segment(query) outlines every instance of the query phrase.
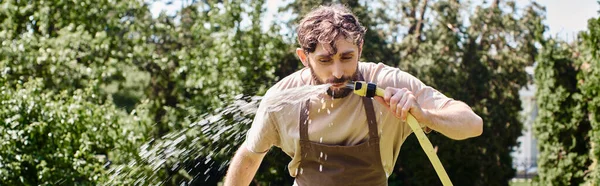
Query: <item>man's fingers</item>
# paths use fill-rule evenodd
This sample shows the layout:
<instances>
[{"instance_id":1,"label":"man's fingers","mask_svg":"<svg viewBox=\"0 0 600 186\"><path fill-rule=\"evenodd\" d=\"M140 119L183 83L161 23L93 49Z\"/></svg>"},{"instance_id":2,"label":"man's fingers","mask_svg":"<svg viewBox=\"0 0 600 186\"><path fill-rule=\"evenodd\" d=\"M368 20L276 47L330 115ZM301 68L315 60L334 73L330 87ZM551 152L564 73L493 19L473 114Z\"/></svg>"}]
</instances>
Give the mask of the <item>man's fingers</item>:
<instances>
[{"instance_id":1,"label":"man's fingers","mask_svg":"<svg viewBox=\"0 0 600 186\"><path fill-rule=\"evenodd\" d=\"M403 96L401 91L398 91L391 97L389 103L391 111L392 111L398 114L395 115L399 115L397 111L396 110L399 106L401 107L402 105L398 105L400 102Z\"/></svg>"},{"instance_id":2,"label":"man's fingers","mask_svg":"<svg viewBox=\"0 0 600 186\"><path fill-rule=\"evenodd\" d=\"M419 107L416 101L416 97L412 94L412 92L405 88L399 89L387 87L384 92L384 97L375 97L376 100L388 107L388 108L395 116L404 121L406 120L410 111L414 106Z\"/></svg>"},{"instance_id":3,"label":"man's fingers","mask_svg":"<svg viewBox=\"0 0 600 186\"><path fill-rule=\"evenodd\" d=\"M407 91L403 91L403 94L401 99L398 103L398 116L402 118L400 119L403 119L405 115L405 111L406 113L407 111L404 107L405 105L408 101L409 95ZM405 90L404 88L403 90Z\"/></svg>"},{"instance_id":4,"label":"man's fingers","mask_svg":"<svg viewBox=\"0 0 600 186\"><path fill-rule=\"evenodd\" d=\"M392 96L396 93L396 90L395 89L391 87L387 87L384 92L384 97L383 97L385 102L386 102L388 106L390 101L390 100Z\"/></svg>"},{"instance_id":5,"label":"man's fingers","mask_svg":"<svg viewBox=\"0 0 600 186\"><path fill-rule=\"evenodd\" d=\"M385 101L383 97L376 96L373 98L381 104L389 108L389 106Z\"/></svg>"}]
</instances>

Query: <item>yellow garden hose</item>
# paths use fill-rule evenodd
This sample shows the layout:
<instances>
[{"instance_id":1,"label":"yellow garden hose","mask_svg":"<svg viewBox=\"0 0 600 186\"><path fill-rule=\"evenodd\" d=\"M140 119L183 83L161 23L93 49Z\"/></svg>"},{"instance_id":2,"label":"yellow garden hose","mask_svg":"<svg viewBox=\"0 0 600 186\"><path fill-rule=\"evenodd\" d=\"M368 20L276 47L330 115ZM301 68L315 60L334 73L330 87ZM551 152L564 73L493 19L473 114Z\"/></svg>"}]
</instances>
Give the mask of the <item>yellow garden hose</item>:
<instances>
[{"instance_id":1,"label":"yellow garden hose","mask_svg":"<svg viewBox=\"0 0 600 186\"><path fill-rule=\"evenodd\" d=\"M426 136L420 126L418 122L413 115L409 113L407 118L407 122L409 126L415 134L422 148L425 152L427 156L432 164L437 174L441 181L444 186L452 186L452 182L450 180L433 147L431 143ZM367 83L363 81L356 81L348 84L347 87L353 89L355 94L361 96L372 97L377 96L384 97L384 90L378 87L372 83Z\"/></svg>"}]
</instances>

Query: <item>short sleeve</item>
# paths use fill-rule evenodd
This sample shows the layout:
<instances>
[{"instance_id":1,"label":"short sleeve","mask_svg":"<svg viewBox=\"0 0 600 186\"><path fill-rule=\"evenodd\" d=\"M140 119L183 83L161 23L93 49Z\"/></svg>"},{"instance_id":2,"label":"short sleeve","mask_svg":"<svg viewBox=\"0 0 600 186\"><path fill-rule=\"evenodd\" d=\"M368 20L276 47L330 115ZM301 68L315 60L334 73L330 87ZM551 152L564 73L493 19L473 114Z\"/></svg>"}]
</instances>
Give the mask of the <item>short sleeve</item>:
<instances>
[{"instance_id":1,"label":"short sleeve","mask_svg":"<svg viewBox=\"0 0 600 186\"><path fill-rule=\"evenodd\" d=\"M412 91L417 99L417 101L422 108L429 109L433 109L435 110L443 108L445 105L453 99L447 97L443 94L435 89L429 86L427 86L421 83L421 85L422 89L416 90L416 92Z\"/></svg>"},{"instance_id":2,"label":"short sleeve","mask_svg":"<svg viewBox=\"0 0 600 186\"><path fill-rule=\"evenodd\" d=\"M372 74L375 76L374 79L381 88L389 87L402 88L406 88L413 92L420 106L425 109L439 109L453 99L447 97L435 89L425 84L421 81L412 75L397 68L391 67L383 64L379 64L374 66Z\"/></svg>"},{"instance_id":3,"label":"short sleeve","mask_svg":"<svg viewBox=\"0 0 600 186\"><path fill-rule=\"evenodd\" d=\"M447 97L443 94L435 89L425 84L421 81L412 75L397 68L391 67L380 63L372 66L370 73L372 76L372 80L376 82L381 88L391 87L400 88L406 88L412 92L415 96L419 105L425 109L435 110L443 108L447 103L453 100L453 99ZM429 133L432 130L421 124L421 126L424 130L425 133Z\"/></svg>"},{"instance_id":4,"label":"short sleeve","mask_svg":"<svg viewBox=\"0 0 600 186\"><path fill-rule=\"evenodd\" d=\"M250 151L257 153L265 153L274 145L278 146L279 142L279 134L274 121L273 117L271 113L265 111L263 104L261 104L255 116L251 127L248 131L246 137L246 148Z\"/></svg>"}]
</instances>

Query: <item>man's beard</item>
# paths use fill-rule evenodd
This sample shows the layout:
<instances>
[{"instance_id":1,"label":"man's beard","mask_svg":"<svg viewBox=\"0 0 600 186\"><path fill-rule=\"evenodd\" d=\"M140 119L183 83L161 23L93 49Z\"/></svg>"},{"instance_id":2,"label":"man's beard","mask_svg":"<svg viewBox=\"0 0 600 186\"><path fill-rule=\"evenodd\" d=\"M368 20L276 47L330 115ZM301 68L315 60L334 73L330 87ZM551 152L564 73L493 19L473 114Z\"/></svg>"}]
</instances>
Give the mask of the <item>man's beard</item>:
<instances>
[{"instance_id":1,"label":"man's beard","mask_svg":"<svg viewBox=\"0 0 600 186\"><path fill-rule=\"evenodd\" d=\"M335 77L325 80L328 82L322 82L316 75L312 67L313 66L308 65L311 71L311 75L313 79L316 83L318 85L327 83L331 84L340 83L345 83L349 81L358 81L359 79L359 74L358 67L355 72L352 76L342 76L342 78L335 78ZM335 99L339 98L343 98L349 95L353 92L353 90L348 88L343 87L337 88L334 90L330 87L327 91L328 95Z\"/></svg>"}]
</instances>

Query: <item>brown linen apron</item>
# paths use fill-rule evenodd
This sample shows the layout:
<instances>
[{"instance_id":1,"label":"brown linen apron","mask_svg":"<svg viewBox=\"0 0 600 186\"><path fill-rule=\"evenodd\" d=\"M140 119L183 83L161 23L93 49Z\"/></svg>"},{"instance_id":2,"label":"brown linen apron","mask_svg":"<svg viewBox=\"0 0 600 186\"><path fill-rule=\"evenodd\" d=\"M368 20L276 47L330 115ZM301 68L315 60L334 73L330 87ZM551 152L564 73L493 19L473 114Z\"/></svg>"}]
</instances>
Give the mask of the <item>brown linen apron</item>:
<instances>
[{"instance_id":1,"label":"brown linen apron","mask_svg":"<svg viewBox=\"0 0 600 186\"><path fill-rule=\"evenodd\" d=\"M381 161L379 139L375 114L373 107L372 99L364 97L362 98L368 122L369 136L368 141L352 146L327 145L309 141L308 132L308 114L310 101L307 101L302 107L300 115L299 129L300 133L300 148L301 158L299 166L299 170L296 176L296 184L300 186L317 186L322 185L326 186L339 185L355 185L378 186L383 185L387 186L387 178Z\"/></svg>"}]
</instances>

